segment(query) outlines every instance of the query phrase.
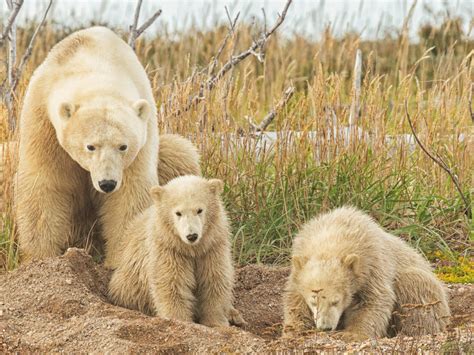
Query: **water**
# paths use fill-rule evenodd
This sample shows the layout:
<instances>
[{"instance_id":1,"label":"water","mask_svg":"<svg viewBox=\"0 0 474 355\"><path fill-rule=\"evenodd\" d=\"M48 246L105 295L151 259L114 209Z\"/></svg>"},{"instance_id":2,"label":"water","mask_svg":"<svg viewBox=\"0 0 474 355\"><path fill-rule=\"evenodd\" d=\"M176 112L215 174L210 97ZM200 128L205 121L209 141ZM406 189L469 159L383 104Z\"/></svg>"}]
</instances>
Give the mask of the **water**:
<instances>
[{"instance_id":1,"label":"water","mask_svg":"<svg viewBox=\"0 0 474 355\"><path fill-rule=\"evenodd\" d=\"M367 40L383 36L386 31L396 31L400 29L413 1L402 0L294 0L281 31L287 34L297 33L318 38L326 26L330 24L336 35L351 31L359 33ZM240 19L251 23L255 17L261 20L263 17L261 8L265 8L267 22L270 26L287 0L242 0L238 1L208 0L165 0L161 1L143 0L141 21L161 7L163 14L147 32L151 34L164 29L171 31L185 31L193 25L203 29L210 28L220 23L228 23L225 6L227 6L232 17L241 12ZM132 21L136 1L128 0L56 0L50 17L56 23L68 26L88 25L92 20L122 28L125 32ZM410 26L410 35L415 41L417 28L424 23L433 21L448 13L452 16L461 16L464 20L465 32L469 31L469 23L474 16L474 0L422 0L417 3ZM48 0L25 0L19 19L22 23L38 16L47 5ZM0 0L1 4L0 15L3 21L8 13L5 0Z\"/></svg>"}]
</instances>

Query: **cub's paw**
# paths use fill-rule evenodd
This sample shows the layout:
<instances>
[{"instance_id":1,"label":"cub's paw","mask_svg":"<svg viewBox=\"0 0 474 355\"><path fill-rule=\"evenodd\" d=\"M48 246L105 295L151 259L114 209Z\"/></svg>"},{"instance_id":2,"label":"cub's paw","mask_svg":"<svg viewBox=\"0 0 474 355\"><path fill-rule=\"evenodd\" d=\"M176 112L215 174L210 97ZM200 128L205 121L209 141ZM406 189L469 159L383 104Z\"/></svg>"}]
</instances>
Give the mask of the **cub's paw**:
<instances>
[{"instance_id":1,"label":"cub's paw","mask_svg":"<svg viewBox=\"0 0 474 355\"><path fill-rule=\"evenodd\" d=\"M285 324L283 327L282 337L287 338L295 337L300 336L303 331L304 331L304 327L300 324L290 323L292 324Z\"/></svg>"},{"instance_id":2,"label":"cub's paw","mask_svg":"<svg viewBox=\"0 0 474 355\"><path fill-rule=\"evenodd\" d=\"M246 325L247 325L247 323L243 318L239 311L233 307L228 311L227 317L230 324L235 326L242 327Z\"/></svg>"},{"instance_id":3,"label":"cub's paw","mask_svg":"<svg viewBox=\"0 0 474 355\"><path fill-rule=\"evenodd\" d=\"M347 331L345 331L339 334L340 339L347 343L354 342L360 342L368 339L369 337L366 335L359 333Z\"/></svg>"},{"instance_id":4,"label":"cub's paw","mask_svg":"<svg viewBox=\"0 0 474 355\"><path fill-rule=\"evenodd\" d=\"M229 320L228 322L227 318L215 318L205 317L207 318L202 318L199 323L206 326L211 327L225 327L229 326Z\"/></svg>"}]
</instances>

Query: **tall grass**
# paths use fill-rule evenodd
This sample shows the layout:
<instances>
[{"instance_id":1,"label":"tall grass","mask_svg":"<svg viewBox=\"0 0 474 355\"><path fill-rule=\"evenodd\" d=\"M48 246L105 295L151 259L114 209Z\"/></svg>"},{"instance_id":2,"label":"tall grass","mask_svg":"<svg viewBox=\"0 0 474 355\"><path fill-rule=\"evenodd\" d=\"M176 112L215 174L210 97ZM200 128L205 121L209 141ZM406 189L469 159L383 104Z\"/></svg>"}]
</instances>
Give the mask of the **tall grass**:
<instances>
[{"instance_id":1,"label":"tall grass","mask_svg":"<svg viewBox=\"0 0 474 355\"><path fill-rule=\"evenodd\" d=\"M149 75L160 110L159 124L161 132L179 133L190 138L201 150L204 175L222 178L226 182L225 201L232 223L235 260L240 264L254 262L280 264L287 263L293 235L301 225L319 212L346 204L355 205L372 214L381 224L409 242L434 261L444 259L456 264L461 256L470 257L472 252L472 227L464 212L464 205L448 176L403 135L410 133L403 108L406 99L417 131L424 143L443 158L458 176L466 195L472 192L472 125L469 109L469 98L473 75L474 42L462 30L458 19L448 18L437 26L420 28L420 43L410 43L404 32L374 41L364 41L351 32L337 39L328 29L319 42L295 35L288 38L277 35L268 43L264 65L252 57L241 63L210 92L205 92L205 99L189 111L176 115L198 91L200 83L207 79L208 72L202 70L209 63L227 32L223 26L205 32L195 29L187 33L162 33L137 43L137 53ZM289 83L296 86L297 92L268 129L277 135L272 145L249 130L248 116L258 122L276 102ZM355 52L360 47L364 60L360 118L357 129L362 133L347 138L345 128L353 95L352 81ZM19 108L31 72L43 59L53 45L74 29L63 29L47 26L36 43L28 73L21 83L17 99ZM6 177L6 210L0 244L5 267L14 267L16 258L14 243L14 217L11 211L12 190L11 185L12 167ZM233 53L248 47L256 30L243 23L220 58L218 68ZM20 51L25 45L32 32L32 27L19 29ZM6 113L2 108L2 140L12 139L6 131Z\"/></svg>"}]
</instances>

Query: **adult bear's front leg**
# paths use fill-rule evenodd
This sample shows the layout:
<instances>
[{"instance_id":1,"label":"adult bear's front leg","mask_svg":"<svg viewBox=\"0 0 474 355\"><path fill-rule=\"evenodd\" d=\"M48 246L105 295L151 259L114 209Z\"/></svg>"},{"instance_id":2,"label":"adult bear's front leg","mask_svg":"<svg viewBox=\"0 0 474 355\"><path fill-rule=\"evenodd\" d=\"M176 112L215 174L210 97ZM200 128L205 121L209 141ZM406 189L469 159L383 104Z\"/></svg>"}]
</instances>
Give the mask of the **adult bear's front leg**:
<instances>
[{"instance_id":1,"label":"adult bear's front leg","mask_svg":"<svg viewBox=\"0 0 474 355\"><path fill-rule=\"evenodd\" d=\"M74 218L78 197L78 191L74 191L71 187L62 185L60 176L51 176L42 172L32 175L20 171L16 185L16 197L15 201L17 224L19 235L20 260L28 262L32 259L41 259L61 255L64 250L74 242L77 237L74 233L80 229L74 226Z\"/></svg>"}]
</instances>

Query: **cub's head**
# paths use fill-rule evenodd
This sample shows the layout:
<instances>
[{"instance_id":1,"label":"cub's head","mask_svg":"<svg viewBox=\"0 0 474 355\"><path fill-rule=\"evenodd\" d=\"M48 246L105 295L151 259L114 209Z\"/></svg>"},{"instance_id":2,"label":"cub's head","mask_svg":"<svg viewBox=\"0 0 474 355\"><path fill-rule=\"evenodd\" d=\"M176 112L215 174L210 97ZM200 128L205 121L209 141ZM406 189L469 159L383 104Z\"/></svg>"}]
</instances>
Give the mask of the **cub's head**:
<instances>
[{"instance_id":1,"label":"cub's head","mask_svg":"<svg viewBox=\"0 0 474 355\"><path fill-rule=\"evenodd\" d=\"M293 256L292 263L298 290L304 298L306 303L311 310L316 328L320 330L336 330L341 317L343 313L349 306L356 291L355 280L359 272L359 257L353 253L341 259L333 259L321 261L308 259L306 256Z\"/></svg>"},{"instance_id":2,"label":"cub's head","mask_svg":"<svg viewBox=\"0 0 474 355\"><path fill-rule=\"evenodd\" d=\"M174 179L163 186L156 186L152 188L151 194L159 212L159 218L172 229L175 235L179 237L182 242L189 245L196 245L200 242L209 226L217 216L220 202L220 195L223 190L223 181L216 179L212 179L208 180L204 178L196 176L183 176Z\"/></svg>"},{"instance_id":3,"label":"cub's head","mask_svg":"<svg viewBox=\"0 0 474 355\"><path fill-rule=\"evenodd\" d=\"M121 185L123 172L134 160L140 150L146 142L147 132L147 123L151 111L149 103L141 99L130 105L123 103L101 103L81 104L63 103L59 108L58 118L53 122L57 133L58 141L65 150L81 167L90 172L93 185L96 190L102 193L110 193L119 189Z\"/></svg>"}]
</instances>

